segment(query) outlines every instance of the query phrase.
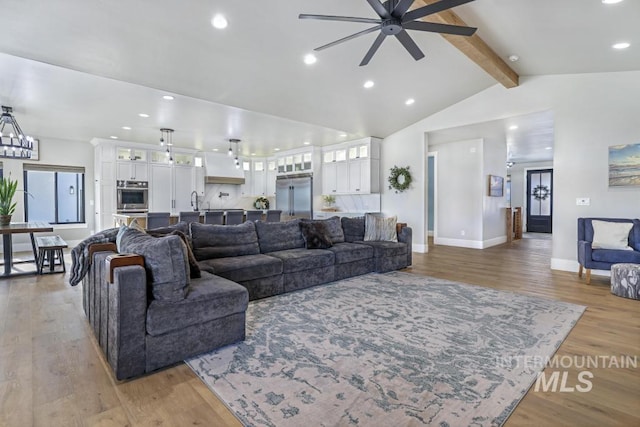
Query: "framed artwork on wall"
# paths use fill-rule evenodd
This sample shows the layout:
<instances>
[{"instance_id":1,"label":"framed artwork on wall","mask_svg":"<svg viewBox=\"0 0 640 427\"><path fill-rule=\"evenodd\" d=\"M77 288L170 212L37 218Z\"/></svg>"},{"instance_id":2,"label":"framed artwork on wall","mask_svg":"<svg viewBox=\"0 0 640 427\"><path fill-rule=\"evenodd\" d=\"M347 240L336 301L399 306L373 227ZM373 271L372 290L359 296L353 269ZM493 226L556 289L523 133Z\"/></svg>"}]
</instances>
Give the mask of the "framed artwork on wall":
<instances>
[{"instance_id":1,"label":"framed artwork on wall","mask_svg":"<svg viewBox=\"0 0 640 427\"><path fill-rule=\"evenodd\" d=\"M489 175L489 196L496 197L502 197L504 193L504 178L500 176Z\"/></svg>"},{"instance_id":2,"label":"framed artwork on wall","mask_svg":"<svg viewBox=\"0 0 640 427\"><path fill-rule=\"evenodd\" d=\"M640 143L636 144L609 146L609 186L640 186Z\"/></svg>"}]
</instances>

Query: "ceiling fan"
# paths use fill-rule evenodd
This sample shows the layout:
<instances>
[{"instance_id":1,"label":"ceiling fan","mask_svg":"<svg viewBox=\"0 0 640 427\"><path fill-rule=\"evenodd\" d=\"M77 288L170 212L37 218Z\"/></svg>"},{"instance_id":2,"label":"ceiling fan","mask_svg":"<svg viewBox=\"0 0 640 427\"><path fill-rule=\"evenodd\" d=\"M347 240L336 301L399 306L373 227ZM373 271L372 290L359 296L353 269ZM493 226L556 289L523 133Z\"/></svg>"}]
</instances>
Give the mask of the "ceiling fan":
<instances>
[{"instance_id":1,"label":"ceiling fan","mask_svg":"<svg viewBox=\"0 0 640 427\"><path fill-rule=\"evenodd\" d=\"M415 60L423 59L424 54L405 30L414 30L466 36L472 36L478 28L420 21L418 19L470 2L475 0L443 0L409 11L415 0L388 0L383 3L379 0L366 0L379 16L379 19L309 14L300 14L298 19L310 19L377 24L372 27L314 49L317 52L363 35L380 30L379 34L361 62L360 66L367 65L386 37L391 35L395 36Z\"/></svg>"}]
</instances>

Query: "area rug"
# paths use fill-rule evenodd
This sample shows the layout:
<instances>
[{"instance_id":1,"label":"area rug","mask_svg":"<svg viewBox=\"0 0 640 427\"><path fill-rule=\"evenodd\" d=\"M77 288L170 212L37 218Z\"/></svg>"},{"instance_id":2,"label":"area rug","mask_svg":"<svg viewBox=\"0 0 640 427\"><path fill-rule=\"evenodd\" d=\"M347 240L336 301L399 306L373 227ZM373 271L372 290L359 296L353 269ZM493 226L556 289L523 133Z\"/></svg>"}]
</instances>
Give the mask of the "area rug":
<instances>
[{"instance_id":1,"label":"area rug","mask_svg":"<svg viewBox=\"0 0 640 427\"><path fill-rule=\"evenodd\" d=\"M586 307L400 272L384 274L370 274L250 303L247 313L247 336L244 342L190 359L188 365L246 426L407 426L428 425L451 426L492 426L504 423L544 365L523 363L524 357L548 358L552 356L580 317Z\"/></svg>"}]
</instances>

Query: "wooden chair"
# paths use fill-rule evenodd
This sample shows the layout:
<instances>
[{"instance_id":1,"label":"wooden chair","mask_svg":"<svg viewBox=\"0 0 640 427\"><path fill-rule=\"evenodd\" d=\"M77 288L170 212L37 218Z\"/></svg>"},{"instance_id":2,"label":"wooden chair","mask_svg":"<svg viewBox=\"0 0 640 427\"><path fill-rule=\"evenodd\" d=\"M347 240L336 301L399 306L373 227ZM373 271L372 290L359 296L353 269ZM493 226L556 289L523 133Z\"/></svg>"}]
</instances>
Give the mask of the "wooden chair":
<instances>
[{"instance_id":1,"label":"wooden chair","mask_svg":"<svg viewBox=\"0 0 640 427\"><path fill-rule=\"evenodd\" d=\"M225 224L228 225L233 225L242 224L244 221L244 212L242 211L227 211L226 214L226 220Z\"/></svg>"},{"instance_id":2,"label":"wooden chair","mask_svg":"<svg viewBox=\"0 0 640 427\"><path fill-rule=\"evenodd\" d=\"M246 216L245 220L254 222L262 219L263 213L261 210L250 210L246 211Z\"/></svg>"},{"instance_id":3,"label":"wooden chair","mask_svg":"<svg viewBox=\"0 0 640 427\"><path fill-rule=\"evenodd\" d=\"M166 227L170 225L170 212L148 212L146 220L146 229L152 229L162 227Z\"/></svg>"},{"instance_id":4,"label":"wooden chair","mask_svg":"<svg viewBox=\"0 0 640 427\"><path fill-rule=\"evenodd\" d=\"M281 210L268 210L266 216L266 222L280 222L281 220Z\"/></svg>"},{"instance_id":5,"label":"wooden chair","mask_svg":"<svg viewBox=\"0 0 640 427\"><path fill-rule=\"evenodd\" d=\"M200 216L200 212L198 211L182 211L184 212L179 212L179 222L180 222L184 221L188 223L195 222L199 222Z\"/></svg>"},{"instance_id":6,"label":"wooden chair","mask_svg":"<svg viewBox=\"0 0 640 427\"><path fill-rule=\"evenodd\" d=\"M220 225L224 224L224 211L206 211L204 215L204 223L207 224L215 224Z\"/></svg>"}]
</instances>

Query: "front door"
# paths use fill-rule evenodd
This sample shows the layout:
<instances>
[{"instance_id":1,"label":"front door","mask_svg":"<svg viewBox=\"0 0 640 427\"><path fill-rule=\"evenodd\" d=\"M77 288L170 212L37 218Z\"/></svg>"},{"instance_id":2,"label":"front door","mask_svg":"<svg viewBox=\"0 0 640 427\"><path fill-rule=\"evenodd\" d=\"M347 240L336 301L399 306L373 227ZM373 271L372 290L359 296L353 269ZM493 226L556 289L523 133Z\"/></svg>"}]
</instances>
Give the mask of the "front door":
<instances>
[{"instance_id":1,"label":"front door","mask_svg":"<svg viewBox=\"0 0 640 427\"><path fill-rule=\"evenodd\" d=\"M527 232L552 233L552 215L553 205L552 201L553 173L553 169L545 169L541 170L527 170Z\"/></svg>"}]
</instances>

